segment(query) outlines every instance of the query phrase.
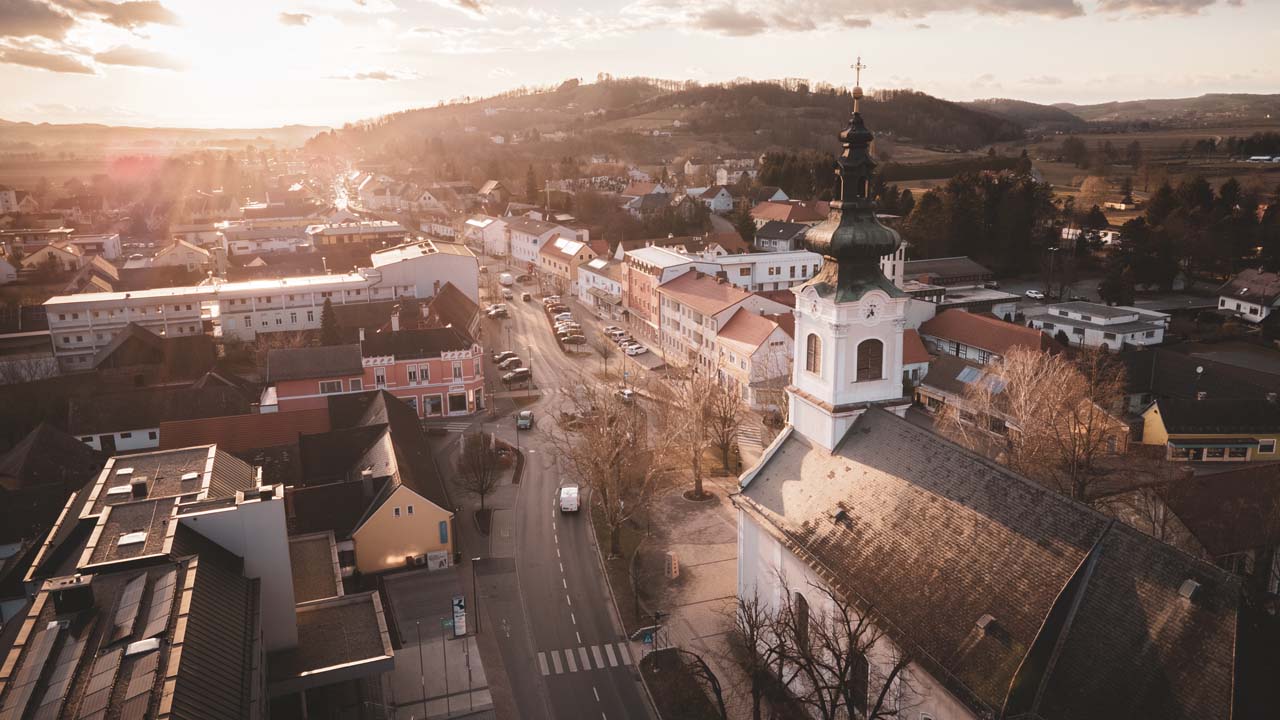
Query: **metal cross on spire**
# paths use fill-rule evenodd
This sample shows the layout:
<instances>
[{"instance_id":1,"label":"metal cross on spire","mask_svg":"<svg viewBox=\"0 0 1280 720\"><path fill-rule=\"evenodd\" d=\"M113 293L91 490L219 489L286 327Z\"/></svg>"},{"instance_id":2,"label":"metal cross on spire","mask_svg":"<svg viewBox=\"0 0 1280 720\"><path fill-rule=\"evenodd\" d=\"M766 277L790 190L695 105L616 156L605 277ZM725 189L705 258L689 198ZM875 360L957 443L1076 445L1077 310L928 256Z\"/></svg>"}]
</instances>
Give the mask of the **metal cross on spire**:
<instances>
[{"instance_id":1,"label":"metal cross on spire","mask_svg":"<svg viewBox=\"0 0 1280 720\"><path fill-rule=\"evenodd\" d=\"M855 64L851 65L851 69L855 69L855 86L852 93L854 101L854 112L859 112L859 102L863 95L860 79L861 70L868 67L861 62L861 57L857 56Z\"/></svg>"}]
</instances>

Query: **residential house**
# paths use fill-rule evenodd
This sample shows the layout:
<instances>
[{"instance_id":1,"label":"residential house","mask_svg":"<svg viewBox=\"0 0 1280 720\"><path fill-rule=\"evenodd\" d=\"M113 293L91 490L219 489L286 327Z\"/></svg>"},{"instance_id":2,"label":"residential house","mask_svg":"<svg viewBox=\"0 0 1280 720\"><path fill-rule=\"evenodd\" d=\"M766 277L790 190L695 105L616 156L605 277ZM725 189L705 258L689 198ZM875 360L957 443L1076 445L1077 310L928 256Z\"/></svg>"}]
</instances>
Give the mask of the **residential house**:
<instances>
[{"instance_id":1,"label":"residential house","mask_svg":"<svg viewBox=\"0 0 1280 720\"><path fill-rule=\"evenodd\" d=\"M1193 399L1158 398L1142 414L1142 443L1146 445L1165 446L1165 459L1198 463L1268 461L1280 459L1275 448L1280 437L1280 405L1272 395L1265 397L1239 398L1215 398L1205 396Z\"/></svg>"},{"instance_id":2,"label":"residential house","mask_svg":"<svg viewBox=\"0 0 1280 720\"><path fill-rule=\"evenodd\" d=\"M710 371L718 365L720 356L715 342L719 332L740 308L750 312L775 314L787 312L786 306L742 290L722 278L711 277L699 271L684 273L658 286L662 353L670 361L680 364L697 365Z\"/></svg>"},{"instance_id":3,"label":"residential house","mask_svg":"<svg viewBox=\"0 0 1280 720\"><path fill-rule=\"evenodd\" d=\"M627 325L632 334L645 339L652 343L660 343L663 336L660 323L659 286L694 268L693 258L656 247L648 247L626 252L623 261L623 303L626 313Z\"/></svg>"},{"instance_id":4,"label":"residential house","mask_svg":"<svg viewBox=\"0 0 1280 720\"><path fill-rule=\"evenodd\" d=\"M508 237L507 242L512 260L521 263L520 267L532 271L538 267L538 254L543 245L557 237L585 242L589 242L589 233L585 230L580 231L563 225L524 217L508 217L506 221Z\"/></svg>"},{"instance_id":5,"label":"residential house","mask_svg":"<svg viewBox=\"0 0 1280 720\"><path fill-rule=\"evenodd\" d=\"M710 167L709 161L705 159L697 157L690 157L685 160L683 167L683 174L687 180L696 178L709 171Z\"/></svg>"},{"instance_id":6,"label":"residential house","mask_svg":"<svg viewBox=\"0 0 1280 720\"><path fill-rule=\"evenodd\" d=\"M656 183L652 182L632 182L623 190L619 194L620 198L633 199L653 194L658 194L669 195L674 191L661 182Z\"/></svg>"},{"instance_id":7,"label":"residential house","mask_svg":"<svg viewBox=\"0 0 1280 720\"><path fill-rule=\"evenodd\" d=\"M160 424L165 421L243 414L252 411L251 398L240 388L223 385L188 385L169 387L145 387L74 396L68 400L66 430L92 449L108 454L158 448Z\"/></svg>"},{"instance_id":8,"label":"residential house","mask_svg":"<svg viewBox=\"0 0 1280 720\"><path fill-rule=\"evenodd\" d=\"M197 223L176 224L170 227L170 238L175 241L182 240L198 247L209 248L222 246L224 237L219 223L209 222Z\"/></svg>"},{"instance_id":9,"label":"residential house","mask_svg":"<svg viewBox=\"0 0 1280 720\"><path fill-rule=\"evenodd\" d=\"M434 297L447 284L451 284L474 302L479 302L479 261L474 252L464 245L442 241L422 240L372 252L369 277L384 287L411 289L392 297L412 296L423 299Z\"/></svg>"},{"instance_id":10,"label":"residential house","mask_svg":"<svg viewBox=\"0 0 1280 720\"><path fill-rule=\"evenodd\" d=\"M579 301L600 318L609 321L620 321L624 315L622 278L624 270L624 262L598 257L579 265L578 272Z\"/></svg>"},{"instance_id":11,"label":"residential house","mask_svg":"<svg viewBox=\"0 0 1280 720\"><path fill-rule=\"evenodd\" d=\"M181 266L193 271L210 267L213 263L213 255L209 250L186 241L179 239L157 252L151 262L151 266Z\"/></svg>"},{"instance_id":12,"label":"residential house","mask_svg":"<svg viewBox=\"0 0 1280 720\"><path fill-rule=\"evenodd\" d=\"M735 198L732 192L724 185L715 185L706 189L699 197L700 201L712 212L718 214L726 214L732 211L735 205Z\"/></svg>"},{"instance_id":13,"label":"residential house","mask_svg":"<svg viewBox=\"0 0 1280 720\"><path fill-rule=\"evenodd\" d=\"M672 195L665 193L651 193L631 199L623 206L633 217L643 220L652 218L671 208L672 202Z\"/></svg>"},{"instance_id":14,"label":"residential house","mask_svg":"<svg viewBox=\"0 0 1280 720\"><path fill-rule=\"evenodd\" d=\"M0 285L8 284L16 281L18 277L18 267L11 263L8 258L0 255ZM22 264L19 261L19 266Z\"/></svg>"},{"instance_id":15,"label":"residential house","mask_svg":"<svg viewBox=\"0 0 1280 720\"><path fill-rule=\"evenodd\" d=\"M20 191L8 186L0 185L0 214L19 213L17 196Z\"/></svg>"},{"instance_id":16,"label":"residential house","mask_svg":"<svg viewBox=\"0 0 1280 720\"><path fill-rule=\"evenodd\" d=\"M60 242L45 246L23 257L20 263L23 269L33 270L47 267L51 267L61 272L67 272L75 270L84 265L86 258L84 251L78 246L65 242Z\"/></svg>"},{"instance_id":17,"label":"residential house","mask_svg":"<svg viewBox=\"0 0 1280 720\"><path fill-rule=\"evenodd\" d=\"M122 254L122 245L119 233L102 233L100 234L82 234L69 236L68 242L79 247L87 256L99 255L110 261L114 261L120 258Z\"/></svg>"},{"instance_id":18,"label":"residential house","mask_svg":"<svg viewBox=\"0 0 1280 720\"><path fill-rule=\"evenodd\" d=\"M432 328L454 327L470 337L477 338L481 337L483 316L477 303L451 283L445 283L434 296L425 309L425 327ZM400 320L398 327L393 318L393 330L403 328L411 330L414 326Z\"/></svg>"},{"instance_id":19,"label":"residential house","mask_svg":"<svg viewBox=\"0 0 1280 720\"><path fill-rule=\"evenodd\" d=\"M471 247L480 249L485 255L496 257L505 257L510 254L509 239L505 219L484 215L478 215L468 219L464 224L463 231L463 242Z\"/></svg>"},{"instance_id":20,"label":"residential house","mask_svg":"<svg viewBox=\"0 0 1280 720\"><path fill-rule=\"evenodd\" d=\"M1151 348L1120 353L1118 359L1123 367L1126 386L1125 412L1140 415L1155 399L1194 399L1201 394L1211 398L1257 398L1280 392L1280 376L1161 348Z\"/></svg>"},{"instance_id":21,"label":"residential house","mask_svg":"<svg viewBox=\"0 0 1280 720\"><path fill-rule=\"evenodd\" d=\"M757 203L751 210L751 215L755 224L758 229L768 222L773 221L802 224L810 226L817 224L826 218L827 203L820 201L796 201L792 200L787 202L768 201Z\"/></svg>"},{"instance_id":22,"label":"residential house","mask_svg":"<svg viewBox=\"0 0 1280 720\"><path fill-rule=\"evenodd\" d=\"M510 202L512 195L508 189L498 180L489 180L482 185L478 193L478 198L489 214L495 215L501 212Z\"/></svg>"},{"instance_id":23,"label":"residential house","mask_svg":"<svg viewBox=\"0 0 1280 720\"><path fill-rule=\"evenodd\" d=\"M576 240L558 237L544 244L539 250L538 269L541 275L549 280L556 293L575 295L579 292L578 276L580 264L596 258L595 253L588 244Z\"/></svg>"},{"instance_id":24,"label":"residential house","mask_svg":"<svg viewBox=\"0 0 1280 720\"><path fill-rule=\"evenodd\" d=\"M276 253L293 253L313 250L314 247L305 235L305 227L281 227L273 225L263 225L256 222L246 222L227 226L222 229L222 244L226 247L229 255L258 255Z\"/></svg>"},{"instance_id":25,"label":"residential house","mask_svg":"<svg viewBox=\"0 0 1280 720\"><path fill-rule=\"evenodd\" d=\"M753 207L759 203L768 202L788 202L790 199L786 192L776 186L761 186L750 190L748 198Z\"/></svg>"},{"instance_id":26,"label":"residential house","mask_svg":"<svg viewBox=\"0 0 1280 720\"><path fill-rule=\"evenodd\" d=\"M981 365L997 361L1015 347L1054 353L1062 350L1061 344L1042 331L1003 321L990 316L971 313L956 309L949 309L939 313L919 327L919 334L933 354L952 355L974 361Z\"/></svg>"},{"instance_id":27,"label":"residential house","mask_svg":"<svg viewBox=\"0 0 1280 720\"><path fill-rule=\"evenodd\" d=\"M1161 344L1171 316L1167 314L1124 306L1110 306L1094 303L1078 301L1042 306L1027 313L1027 320L1033 328L1055 336L1061 330L1073 345L1116 352L1128 346L1147 346Z\"/></svg>"},{"instance_id":28,"label":"residential house","mask_svg":"<svg viewBox=\"0 0 1280 720\"><path fill-rule=\"evenodd\" d=\"M743 307L738 307L714 335L717 380L739 395L754 410L777 411L785 396L781 391L791 373L794 324L789 312L765 314Z\"/></svg>"},{"instance_id":29,"label":"residential house","mask_svg":"<svg viewBox=\"0 0 1280 720\"><path fill-rule=\"evenodd\" d=\"M102 197L98 195L84 194L62 198L54 201L51 210L61 215L64 221L76 225L93 223L101 216L105 209L105 205Z\"/></svg>"},{"instance_id":30,"label":"residential house","mask_svg":"<svg viewBox=\"0 0 1280 720\"><path fill-rule=\"evenodd\" d=\"M756 232L754 242L755 247L763 251L770 252L791 251L803 249L802 245L805 232L809 226L799 223L793 223L781 221L769 221L760 226Z\"/></svg>"},{"instance_id":31,"label":"residential house","mask_svg":"<svg viewBox=\"0 0 1280 720\"><path fill-rule=\"evenodd\" d=\"M378 220L346 223L331 225L314 225L307 227L304 233L311 246L317 250L334 246L353 244L360 244L372 247L400 245L410 239L410 232L398 223Z\"/></svg>"},{"instance_id":32,"label":"residential house","mask_svg":"<svg viewBox=\"0 0 1280 720\"><path fill-rule=\"evenodd\" d=\"M87 370L95 371L106 379L119 378L126 384L136 387L147 386L151 387L190 384L214 369L217 361L217 349L213 338L204 334L161 336L137 324L130 323L102 346L94 356Z\"/></svg>"},{"instance_id":33,"label":"residential house","mask_svg":"<svg viewBox=\"0 0 1280 720\"><path fill-rule=\"evenodd\" d=\"M917 386L930 370L932 358L925 346L917 330L906 327L903 332L903 378L904 384L908 383L912 386Z\"/></svg>"},{"instance_id":34,"label":"residential house","mask_svg":"<svg viewBox=\"0 0 1280 720\"><path fill-rule=\"evenodd\" d=\"M267 387L260 401L264 412L296 410L327 406L330 396L383 389L400 399L423 418L468 415L485 408L481 347L459 328L438 327L367 334L362 343L350 345L277 349L268 353Z\"/></svg>"},{"instance_id":35,"label":"residential house","mask_svg":"<svg viewBox=\"0 0 1280 720\"><path fill-rule=\"evenodd\" d=\"M1280 274L1249 269L1241 271L1218 289L1218 310L1223 313L1253 323L1259 323L1266 319L1280 303Z\"/></svg>"},{"instance_id":36,"label":"residential house","mask_svg":"<svg viewBox=\"0 0 1280 720\"><path fill-rule=\"evenodd\" d=\"M0 230L0 246L12 249L19 249L24 256L48 245L62 243L70 238L74 231L70 228L55 225L51 227L34 227Z\"/></svg>"}]
</instances>

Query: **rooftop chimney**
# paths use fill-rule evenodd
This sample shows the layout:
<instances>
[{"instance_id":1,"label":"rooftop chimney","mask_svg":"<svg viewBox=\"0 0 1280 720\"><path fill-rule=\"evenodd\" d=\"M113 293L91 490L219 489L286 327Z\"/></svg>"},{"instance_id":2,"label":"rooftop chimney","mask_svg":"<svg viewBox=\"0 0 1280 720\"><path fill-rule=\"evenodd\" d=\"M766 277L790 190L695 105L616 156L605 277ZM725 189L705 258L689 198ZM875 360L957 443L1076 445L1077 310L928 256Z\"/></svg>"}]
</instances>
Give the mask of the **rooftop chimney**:
<instances>
[{"instance_id":1,"label":"rooftop chimney","mask_svg":"<svg viewBox=\"0 0 1280 720\"><path fill-rule=\"evenodd\" d=\"M135 498L143 498L147 497L148 489L148 480L147 476L141 475L131 476L130 483L131 495Z\"/></svg>"},{"instance_id":2,"label":"rooftop chimney","mask_svg":"<svg viewBox=\"0 0 1280 720\"><path fill-rule=\"evenodd\" d=\"M55 611L58 615L78 612L92 608L94 604L94 594L92 586L93 575L77 575L51 579L49 589L54 603Z\"/></svg>"},{"instance_id":3,"label":"rooftop chimney","mask_svg":"<svg viewBox=\"0 0 1280 720\"><path fill-rule=\"evenodd\" d=\"M400 309L398 305L393 311L390 318L392 331L397 333L400 329Z\"/></svg>"}]
</instances>

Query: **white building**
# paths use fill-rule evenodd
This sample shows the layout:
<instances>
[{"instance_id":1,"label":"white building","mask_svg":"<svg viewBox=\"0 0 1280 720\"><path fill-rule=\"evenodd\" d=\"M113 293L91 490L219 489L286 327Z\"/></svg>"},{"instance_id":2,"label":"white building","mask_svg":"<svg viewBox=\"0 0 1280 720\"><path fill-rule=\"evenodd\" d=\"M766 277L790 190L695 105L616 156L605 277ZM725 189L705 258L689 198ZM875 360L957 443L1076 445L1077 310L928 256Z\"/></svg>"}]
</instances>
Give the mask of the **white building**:
<instances>
[{"instance_id":1,"label":"white building","mask_svg":"<svg viewBox=\"0 0 1280 720\"><path fill-rule=\"evenodd\" d=\"M790 331L795 321L790 312L768 315L739 307L718 330L715 336L717 379L739 394L755 410L778 410L777 404L781 394L777 391L785 384L792 371L791 365L794 342Z\"/></svg>"},{"instance_id":2,"label":"white building","mask_svg":"<svg viewBox=\"0 0 1280 720\"><path fill-rule=\"evenodd\" d=\"M787 306L736 287L722 278L718 278L696 271L685 273L658 286L662 354L667 360L679 364L695 364L710 370L718 366L719 352L716 342L717 335L740 308L758 314L779 314L791 312Z\"/></svg>"},{"instance_id":3,"label":"white building","mask_svg":"<svg viewBox=\"0 0 1280 720\"><path fill-rule=\"evenodd\" d=\"M17 272L17 268L4 257L0 257L0 285L11 283L16 281L18 276Z\"/></svg>"},{"instance_id":4,"label":"white building","mask_svg":"<svg viewBox=\"0 0 1280 720\"><path fill-rule=\"evenodd\" d=\"M1065 332L1072 345L1102 349L1115 352L1130 346L1146 346L1162 344L1171 315L1124 306L1109 306L1086 302L1069 302L1045 306L1028 311L1027 318L1032 327L1054 336L1059 331Z\"/></svg>"},{"instance_id":5,"label":"white building","mask_svg":"<svg viewBox=\"0 0 1280 720\"><path fill-rule=\"evenodd\" d=\"M464 223L463 234L463 242L474 248L480 248L484 254L495 257L505 257L510 254L510 250L506 219L483 215L478 215L469 219Z\"/></svg>"},{"instance_id":6,"label":"white building","mask_svg":"<svg viewBox=\"0 0 1280 720\"><path fill-rule=\"evenodd\" d=\"M106 259L113 261L119 258L122 253L121 239L118 233L104 233L106 234L72 235L67 239L70 243L79 247L88 255L100 255Z\"/></svg>"},{"instance_id":7,"label":"white building","mask_svg":"<svg viewBox=\"0 0 1280 720\"><path fill-rule=\"evenodd\" d=\"M577 240L585 243L589 241L589 233L585 230L579 230L555 223L547 222L526 217L509 217L504 219L506 223L507 241L512 260L524 263L523 268L531 270L538 266L538 253L544 244L555 237L560 237Z\"/></svg>"},{"instance_id":8,"label":"white building","mask_svg":"<svg viewBox=\"0 0 1280 720\"><path fill-rule=\"evenodd\" d=\"M423 299L434 297L446 283L451 283L474 302L479 303L479 260L470 249L460 244L422 240L374 252L371 257L373 267L362 272L379 277L378 282L384 286L415 288L412 294Z\"/></svg>"},{"instance_id":9,"label":"white building","mask_svg":"<svg viewBox=\"0 0 1280 720\"><path fill-rule=\"evenodd\" d=\"M1218 311L1252 323L1260 323L1268 317L1280 303L1280 274L1254 270L1243 270L1218 289Z\"/></svg>"},{"instance_id":10,"label":"white building","mask_svg":"<svg viewBox=\"0 0 1280 720\"><path fill-rule=\"evenodd\" d=\"M723 214L731 212L734 207L734 198L732 193L723 184L713 186L704 191L699 197L700 202L708 208L712 212L718 214Z\"/></svg>"},{"instance_id":11,"label":"white building","mask_svg":"<svg viewBox=\"0 0 1280 720\"><path fill-rule=\"evenodd\" d=\"M620 261L603 258L596 258L578 266L578 278L579 300L584 306L589 308L599 317L606 320L615 321L621 319L623 291L622 278L624 265Z\"/></svg>"}]
</instances>

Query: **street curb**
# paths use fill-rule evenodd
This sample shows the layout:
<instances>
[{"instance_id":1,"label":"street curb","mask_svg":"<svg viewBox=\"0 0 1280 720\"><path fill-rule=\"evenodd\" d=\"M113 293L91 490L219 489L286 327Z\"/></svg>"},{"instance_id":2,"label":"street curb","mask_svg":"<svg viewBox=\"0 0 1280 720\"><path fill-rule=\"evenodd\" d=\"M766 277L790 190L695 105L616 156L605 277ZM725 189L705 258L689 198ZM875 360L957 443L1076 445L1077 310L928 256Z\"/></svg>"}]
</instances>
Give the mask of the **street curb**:
<instances>
[{"instance_id":1,"label":"street curb","mask_svg":"<svg viewBox=\"0 0 1280 720\"><path fill-rule=\"evenodd\" d=\"M629 647L631 639L625 635L625 625L621 620L621 614L617 602L616 594L602 555L597 535L595 531L594 522L589 522L588 527L588 533L595 550L595 556L609 591L610 602L613 612L613 619L616 627L621 627ZM637 660L636 668L641 680L637 682L643 690L648 703L647 709L651 718L663 720L657 711L656 703L644 679L644 674L639 665L639 660ZM639 550L639 544L636 551L632 558L632 563Z\"/></svg>"}]
</instances>

